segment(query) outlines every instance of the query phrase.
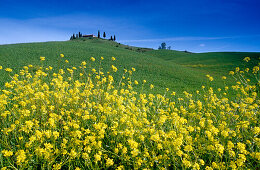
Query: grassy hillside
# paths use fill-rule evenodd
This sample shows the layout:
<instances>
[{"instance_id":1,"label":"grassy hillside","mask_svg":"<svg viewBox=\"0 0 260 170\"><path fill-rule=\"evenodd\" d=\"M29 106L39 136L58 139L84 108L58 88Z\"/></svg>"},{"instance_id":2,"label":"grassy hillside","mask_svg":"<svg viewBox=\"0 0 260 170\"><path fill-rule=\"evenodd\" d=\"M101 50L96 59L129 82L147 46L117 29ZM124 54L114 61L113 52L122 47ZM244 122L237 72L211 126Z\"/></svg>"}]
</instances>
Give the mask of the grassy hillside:
<instances>
[{"instance_id":1,"label":"grassy hillside","mask_svg":"<svg viewBox=\"0 0 260 170\"><path fill-rule=\"evenodd\" d=\"M260 116L259 83L256 87L254 80L245 72L235 73L232 85L237 84L236 86L228 86L223 90L212 90L211 86L220 87L224 84L219 78L225 73L239 65L243 67L243 56L257 56L257 53L216 53L190 54L182 52L145 49L127 46L108 41L94 39L89 40L8 45L0 46L0 63L5 68L0 71L2 85L11 78L15 80L5 84L5 88L0 91L0 167L11 169L80 169L142 169L146 168L155 169L260 169L259 164L260 157L259 140L260 131L259 124ZM26 67L18 74L8 77L7 71L11 72L8 66L17 70L28 64L35 65ZM129 74L125 75L125 80L119 81L122 76L124 68L133 70L137 70L133 77ZM178 92L176 96L160 94L164 92L167 86L172 91ZM213 75L216 80L210 84L206 80L205 74ZM251 76L259 76L259 66L249 72ZM143 79L147 79L146 91L142 91L140 84ZM150 83L155 84L155 90L150 91L156 95L148 93ZM198 93L194 93L202 84L206 84L205 88ZM259 58L251 58L249 65L258 62ZM183 89L193 94L182 93ZM79 79L74 77L81 72ZM78 67L83 59L82 68ZM232 80L229 76L226 83ZM57 70L62 67L65 71ZM112 56L117 57L115 62ZM106 71L113 72L112 75ZM59 54L64 53L65 57ZM101 60L102 55L105 59ZM49 65L53 66L52 70Z\"/></svg>"},{"instance_id":2,"label":"grassy hillside","mask_svg":"<svg viewBox=\"0 0 260 170\"><path fill-rule=\"evenodd\" d=\"M0 64L3 68L10 67L16 70L20 69L25 65L31 64L36 65L40 65L39 59L40 55L46 57L45 64L53 66L56 68L61 67L61 62L59 58L59 54L63 53L69 61L68 65L75 66L79 66L82 60L88 61L90 64L89 58L92 57L96 58L94 64L98 70L99 66L101 55L105 58L101 65L105 71L110 70L112 56L116 57L117 61L113 62L119 71L116 78L119 79L123 73L123 68L131 69L133 66L137 71L132 77L140 82L144 79L149 83L146 84L147 88L151 83L155 85L155 89L160 93L164 92L166 87L170 88L171 91L181 92L185 90L189 91L193 91L197 89L206 82L205 74L209 74L215 77L217 86L224 84L219 78L230 70L234 69L238 65L242 65L242 60L245 56L256 57L252 62L256 62L260 53L187 53L178 51L158 50L154 50L127 46L115 42L99 39L85 39L83 40L79 40L60 42L28 43L24 44L2 45L0 47ZM1 71L0 81L1 85L10 77L3 71Z\"/></svg>"},{"instance_id":3,"label":"grassy hillside","mask_svg":"<svg viewBox=\"0 0 260 170\"><path fill-rule=\"evenodd\" d=\"M185 52L170 50L155 50L153 51L149 51L145 54L155 57L165 60L165 61L183 66L190 70L192 72L198 72L203 75L207 75L208 74L214 77L215 83L212 85L216 87L223 85L221 77L228 74L229 71L234 70L237 66L243 69L247 67L251 68L256 65L259 61L260 53L254 52L220 52L198 53L193 53ZM247 63L242 60L246 57L250 57L252 59ZM230 83L234 80L231 78L226 80L226 83Z\"/></svg>"},{"instance_id":4,"label":"grassy hillside","mask_svg":"<svg viewBox=\"0 0 260 170\"><path fill-rule=\"evenodd\" d=\"M255 64L258 60L260 56L260 53L252 52L220 52L198 53L189 53L177 51L164 50L150 51L146 53L156 57L178 64L188 67L192 68L196 68L200 70L208 71L211 73L217 73L215 74L221 73L225 75L226 71L234 69L234 67L241 66L239 67L244 67L245 62L241 62L244 58L245 57L249 57L251 58L251 62L249 62L249 67L251 64L251 66Z\"/></svg>"}]
</instances>

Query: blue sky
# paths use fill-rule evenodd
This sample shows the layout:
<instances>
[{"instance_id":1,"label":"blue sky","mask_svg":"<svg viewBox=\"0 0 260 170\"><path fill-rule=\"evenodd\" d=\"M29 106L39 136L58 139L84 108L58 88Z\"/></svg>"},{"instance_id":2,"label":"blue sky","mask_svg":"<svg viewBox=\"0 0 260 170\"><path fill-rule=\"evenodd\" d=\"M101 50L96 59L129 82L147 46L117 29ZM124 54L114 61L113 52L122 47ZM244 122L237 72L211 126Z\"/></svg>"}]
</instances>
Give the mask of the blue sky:
<instances>
[{"instance_id":1,"label":"blue sky","mask_svg":"<svg viewBox=\"0 0 260 170\"><path fill-rule=\"evenodd\" d=\"M71 34L80 31L86 34L96 34L98 30L106 32L108 36L116 34L118 42L125 44L144 47L157 48L163 42L177 50L186 50L194 52L223 51L260 51L260 1L256 0L162 0L158 1L150 0L98 0L94 1L82 0L23 0L0 0L0 44L49 41L60 41L69 39Z\"/></svg>"}]
</instances>

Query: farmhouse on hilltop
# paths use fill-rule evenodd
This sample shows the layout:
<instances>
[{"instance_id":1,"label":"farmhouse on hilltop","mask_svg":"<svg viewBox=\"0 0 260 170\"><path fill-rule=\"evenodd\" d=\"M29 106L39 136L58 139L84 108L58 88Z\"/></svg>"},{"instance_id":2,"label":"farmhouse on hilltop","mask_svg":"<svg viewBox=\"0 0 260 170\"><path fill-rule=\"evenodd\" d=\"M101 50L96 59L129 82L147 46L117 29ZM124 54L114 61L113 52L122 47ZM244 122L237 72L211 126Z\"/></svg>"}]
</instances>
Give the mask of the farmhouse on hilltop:
<instances>
[{"instance_id":1,"label":"farmhouse on hilltop","mask_svg":"<svg viewBox=\"0 0 260 170\"><path fill-rule=\"evenodd\" d=\"M97 37L95 35L91 34L89 35L84 35L81 37Z\"/></svg>"}]
</instances>

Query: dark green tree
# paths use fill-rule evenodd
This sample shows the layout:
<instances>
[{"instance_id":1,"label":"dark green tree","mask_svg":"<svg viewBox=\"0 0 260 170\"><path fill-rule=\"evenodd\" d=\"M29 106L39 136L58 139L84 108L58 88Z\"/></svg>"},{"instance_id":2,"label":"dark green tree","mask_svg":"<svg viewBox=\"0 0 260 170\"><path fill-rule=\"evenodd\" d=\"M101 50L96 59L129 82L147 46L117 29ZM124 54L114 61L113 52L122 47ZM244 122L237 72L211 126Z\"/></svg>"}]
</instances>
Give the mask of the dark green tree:
<instances>
[{"instance_id":1,"label":"dark green tree","mask_svg":"<svg viewBox=\"0 0 260 170\"><path fill-rule=\"evenodd\" d=\"M103 38L106 38L106 33L104 31L103 36Z\"/></svg>"},{"instance_id":2,"label":"dark green tree","mask_svg":"<svg viewBox=\"0 0 260 170\"><path fill-rule=\"evenodd\" d=\"M100 31L98 29L98 38L100 38Z\"/></svg>"},{"instance_id":3,"label":"dark green tree","mask_svg":"<svg viewBox=\"0 0 260 170\"><path fill-rule=\"evenodd\" d=\"M114 42L116 39L115 34L113 40Z\"/></svg>"},{"instance_id":4,"label":"dark green tree","mask_svg":"<svg viewBox=\"0 0 260 170\"><path fill-rule=\"evenodd\" d=\"M76 34L76 38L79 38L79 36L80 35Z\"/></svg>"},{"instance_id":5,"label":"dark green tree","mask_svg":"<svg viewBox=\"0 0 260 170\"><path fill-rule=\"evenodd\" d=\"M158 49L166 49L166 43L164 42L162 43L161 44Z\"/></svg>"},{"instance_id":6,"label":"dark green tree","mask_svg":"<svg viewBox=\"0 0 260 170\"><path fill-rule=\"evenodd\" d=\"M162 49L166 49L166 43L164 41L161 45Z\"/></svg>"},{"instance_id":7,"label":"dark green tree","mask_svg":"<svg viewBox=\"0 0 260 170\"><path fill-rule=\"evenodd\" d=\"M72 39L76 39L76 38L74 33L72 37L74 38Z\"/></svg>"},{"instance_id":8,"label":"dark green tree","mask_svg":"<svg viewBox=\"0 0 260 170\"><path fill-rule=\"evenodd\" d=\"M113 37L111 36L110 40L113 41Z\"/></svg>"}]
</instances>

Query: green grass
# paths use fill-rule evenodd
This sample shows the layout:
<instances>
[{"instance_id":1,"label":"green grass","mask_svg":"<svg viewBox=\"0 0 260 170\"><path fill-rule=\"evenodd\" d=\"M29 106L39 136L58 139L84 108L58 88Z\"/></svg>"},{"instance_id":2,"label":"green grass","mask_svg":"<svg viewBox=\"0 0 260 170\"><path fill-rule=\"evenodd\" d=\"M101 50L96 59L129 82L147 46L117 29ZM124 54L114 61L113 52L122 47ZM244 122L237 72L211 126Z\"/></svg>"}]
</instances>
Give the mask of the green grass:
<instances>
[{"instance_id":1,"label":"green grass","mask_svg":"<svg viewBox=\"0 0 260 170\"><path fill-rule=\"evenodd\" d=\"M39 59L40 55L46 57L45 65L50 65L57 69L62 65L59 59L59 54L63 53L68 60L70 66L79 66L84 59L90 63L89 58L94 57L97 59L94 65L98 70L99 60L102 55L105 59L102 64L104 71L112 70L110 67L112 63L119 69L116 77L117 81L123 73L123 68L131 69L133 66L137 70L132 77L140 82L144 79L147 80L147 90L150 84L154 84L155 88L158 93L164 93L166 86L172 91L181 92L185 90L190 92L196 90L207 81L205 75L208 74L212 75L216 80L213 86L222 86L223 82L219 79L224 75L228 75L228 71L232 70L237 66L243 66L243 59L246 55L254 59L250 62L255 65L260 55L260 53L226 53L222 52L216 53L187 53L179 51L159 50L154 50L146 48L131 47L114 42L100 39L82 39L80 40L57 42L32 43L5 45L0 45L0 64L3 68L10 67L15 70L19 70L25 65L31 64L36 65L40 65ZM3 87L4 82L11 78L3 71L1 71L0 82ZM115 62L110 61L112 56L117 57Z\"/></svg>"},{"instance_id":2,"label":"green grass","mask_svg":"<svg viewBox=\"0 0 260 170\"><path fill-rule=\"evenodd\" d=\"M243 62L244 57L250 57L251 61L248 63L246 65L250 67L251 66L255 65L259 61L260 53L252 52L220 52L198 53L187 53L178 51L162 50L156 51L158 50L154 51L147 52L147 54L163 59L170 62L182 65L188 67L193 68L197 68L195 69L217 75L222 74L226 74L227 71L232 70L236 67L238 66L240 67L244 67L246 62Z\"/></svg>"}]
</instances>

